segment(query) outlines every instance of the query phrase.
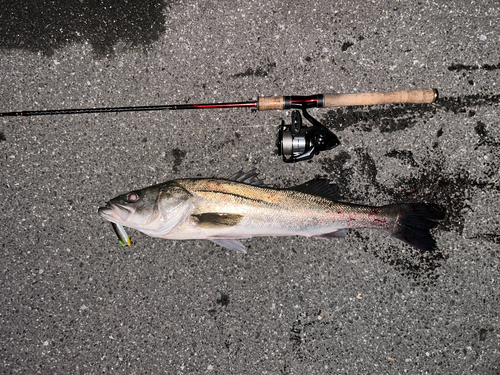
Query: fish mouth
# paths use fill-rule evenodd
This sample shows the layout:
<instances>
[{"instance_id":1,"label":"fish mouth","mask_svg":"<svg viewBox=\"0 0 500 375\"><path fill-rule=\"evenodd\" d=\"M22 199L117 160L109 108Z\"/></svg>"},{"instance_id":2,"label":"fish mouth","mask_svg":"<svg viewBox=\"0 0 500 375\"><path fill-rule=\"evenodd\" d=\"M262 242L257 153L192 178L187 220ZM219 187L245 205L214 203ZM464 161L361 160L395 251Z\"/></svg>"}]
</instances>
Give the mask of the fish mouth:
<instances>
[{"instance_id":1,"label":"fish mouth","mask_svg":"<svg viewBox=\"0 0 500 375\"><path fill-rule=\"evenodd\" d=\"M133 212L132 210L125 206L119 204L115 204L110 202L107 202L105 207L100 207L98 210L99 215L103 218L111 222L118 223L123 223L127 221L130 216Z\"/></svg>"}]
</instances>

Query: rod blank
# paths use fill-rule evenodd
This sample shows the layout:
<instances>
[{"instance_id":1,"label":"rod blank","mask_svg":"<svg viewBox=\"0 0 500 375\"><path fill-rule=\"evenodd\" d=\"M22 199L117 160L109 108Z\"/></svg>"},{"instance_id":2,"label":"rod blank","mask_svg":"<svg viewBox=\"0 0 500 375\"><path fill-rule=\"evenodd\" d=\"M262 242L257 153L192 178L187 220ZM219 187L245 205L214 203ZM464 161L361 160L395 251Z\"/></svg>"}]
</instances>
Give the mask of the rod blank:
<instances>
[{"instance_id":1,"label":"rod blank","mask_svg":"<svg viewBox=\"0 0 500 375\"><path fill-rule=\"evenodd\" d=\"M91 108L69 109L48 110L28 111L21 111L0 113L0 117L4 117L9 116L13 117L22 116L57 115L75 114L96 113L125 112L153 111L164 110L200 109L219 108L250 107L256 107L256 102L240 102L236 103L225 103L203 104L189 104L167 105L136 106L124 107L111 107Z\"/></svg>"}]
</instances>

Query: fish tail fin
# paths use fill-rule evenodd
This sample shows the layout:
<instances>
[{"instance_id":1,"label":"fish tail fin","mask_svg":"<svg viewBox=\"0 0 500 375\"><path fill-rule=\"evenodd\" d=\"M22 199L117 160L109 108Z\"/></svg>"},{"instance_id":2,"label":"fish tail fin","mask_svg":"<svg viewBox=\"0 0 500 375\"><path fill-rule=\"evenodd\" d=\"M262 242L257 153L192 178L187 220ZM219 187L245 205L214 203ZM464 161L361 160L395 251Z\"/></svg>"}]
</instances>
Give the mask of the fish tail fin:
<instances>
[{"instance_id":1,"label":"fish tail fin","mask_svg":"<svg viewBox=\"0 0 500 375\"><path fill-rule=\"evenodd\" d=\"M400 204L389 206L398 211L395 229L390 235L422 251L432 251L437 249L436 242L429 231L438 224L437 221L445 218L446 211L443 207L433 204L419 203L409 204Z\"/></svg>"}]
</instances>

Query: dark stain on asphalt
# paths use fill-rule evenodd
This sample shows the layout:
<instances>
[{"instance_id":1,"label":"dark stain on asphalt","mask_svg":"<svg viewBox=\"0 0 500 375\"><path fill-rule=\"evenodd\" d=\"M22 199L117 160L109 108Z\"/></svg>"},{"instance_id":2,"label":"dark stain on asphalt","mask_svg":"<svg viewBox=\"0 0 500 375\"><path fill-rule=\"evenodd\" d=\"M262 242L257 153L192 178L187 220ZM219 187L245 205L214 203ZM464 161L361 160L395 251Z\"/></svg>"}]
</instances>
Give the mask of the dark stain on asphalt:
<instances>
[{"instance_id":1,"label":"dark stain on asphalt","mask_svg":"<svg viewBox=\"0 0 500 375\"><path fill-rule=\"evenodd\" d=\"M351 42L344 42L341 47L341 50L344 52L352 46L355 44Z\"/></svg>"},{"instance_id":2,"label":"dark stain on asphalt","mask_svg":"<svg viewBox=\"0 0 500 375\"><path fill-rule=\"evenodd\" d=\"M413 167L417 167L419 166L417 162L415 160L411 151L405 150L393 150L386 154L385 155L385 156L398 159L406 164L411 166Z\"/></svg>"},{"instance_id":3,"label":"dark stain on asphalt","mask_svg":"<svg viewBox=\"0 0 500 375\"><path fill-rule=\"evenodd\" d=\"M4 132L0 132L0 142L2 142L6 141L6 138Z\"/></svg>"},{"instance_id":4,"label":"dark stain on asphalt","mask_svg":"<svg viewBox=\"0 0 500 375\"><path fill-rule=\"evenodd\" d=\"M181 164L187 153L186 151L175 148L176 149L172 149L171 153L174 158L173 166L172 167L173 172L176 173L178 172L178 168Z\"/></svg>"},{"instance_id":5,"label":"dark stain on asphalt","mask_svg":"<svg viewBox=\"0 0 500 375\"><path fill-rule=\"evenodd\" d=\"M402 275L413 281L414 285L433 285L434 281L439 277L437 271L450 256L440 251L434 252L420 252L416 251L403 253L400 248L392 245L387 247L379 247L369 252L374 256L392 267ZM359 232L355 232L355 235L367 241L369 240L369 236L362 236Z\"/></svg>"},{"instance_id":6,"label":"dark stain on asphalt","mask_svg":"<svg viewBox=\"0 0 500 375\"><path fill-rule=\"evenodd\" d=\"M229 294L221 293L219 298L217 298L216 303L222 306L228 306L230 302Z\"/></svg>"},{"instance_id":7,"label":"dark stain on asphalt","mask_svg":"<svg viewBox=\"0 0 500 375\"><path fill-rule=\"evenodd\" d=\"M248 68L243 72L232 75L233 78L247 77L251 76L258 77L266 77L270 74L269 73L273 71L276 66L276 62L268 62L265 66L261 66L254 68L256 69L250 68Z\"/></svg>"},{"instance_id":8,"label":"dark stain on asphalt","mask_svg":"<svg viewBox=\"0 0 500 375\"><path fill-rule=\"evenodd\" d=\"M165 10L172 1L156 0L146 1L136 0L70 1L21 0L17 1L3 2L2 12L0 12L0 49L21 49L35 53L40 52L49 56L59 49L75 43L90 43L96 55L101 58L114 54L114 46L119 42L123 42L128 47L147 47L159 39L160 35L165 32Z\"/></svg>"},{"instance_id":9,"label":"dark stain on asphalt","mask_svg":"<svg viewBox=\"0 0 500 375\"><path fill-rule=\"evenodd\" d=\"M496 147L500 146L500 140L498 140L492 137L489 133L487 129L487 125L481 121L477 121L476 125L474 129L477 135L478 134L480 138L480 140L476 146L475 149L477 149L481 146L485 145L488 146L492 146Z\"/></svg>"},{"instance_id":10,"label":"dark stain on asphalt","mask_svg":"<svg viewBox=\"0 0 500 375\"><path fill-rule=\"evenodd\" d=\"M353 157L347 157L347 153L341 153L333 158L325 158L320 162L323 164L322 168L335 183L340 195L352 201L362 202L365 196L373 195L374 189L380 201L401 202L422 202L441 204L447 209L447 217L438 227L444 230L449 231L463 232L463 224L462 212L470 209L467 202L477 189L500 189L489 182L470 178L468 170L458 170L451 174L443 173L444 165L443 158L438 155L428 156L419 165L415 160L411 159L419 168L409 177L401 177L395 180L391 186L379 183L376 178L377 170L375 163L368 153L362 149L356 149ZM351 191L348 187L353 185L353 174L361 174L363 179L366 183L361 185L356 191ZM394 150L387 154L390 158L395 154L400 155L400 150ZM348 160L350 165L346 166Z\"/></svg>"},{"instance_id":11,"label":"dark stain on asphalt","mask_svg":"<svg viewBox=\"0 0 500 375\"><path fill-rule=\"evenodd\" d=\"M332 353L337 349L331 345L333 337L337 337L341 333L339 325L333 321L328 319L322 319L320 310L319 312L310 314L306 312L298 314L289 331L289 340L291 344L293 354L301 362L305 360L322 360L327 353ZM317 350L318 345L321 345L322 351ZM327 344L322 346L321 343Z\"/></svg>"},{"instance_id":12,"label":"dark stain on asphalt","mask_svg":"<svg viewBox=\"0 0 500 375\"><path fill-rule=\"evenodd\" d=\"M495 233L479 233L474 236L473 236L469 238L475 239L479 239L488 241L496 244L500 244L500 234L499 234ZM499 227L498 232L500 233L500 229Z\"/></svg>"},{"instance_id":13,"label":"dark stain on asphalt","mask_svg":"<svg viewBox=\"0 0 500 375\"><path fill-rule=\"evenodd\" d=\"M495 65L486 64L482 65L472 65L458 64L454 64L448 67L449 72L450 71L463 71L482 70L491 71L495 70L500 69L500 63L499 63Z\"/></svg>"}]
</instances>

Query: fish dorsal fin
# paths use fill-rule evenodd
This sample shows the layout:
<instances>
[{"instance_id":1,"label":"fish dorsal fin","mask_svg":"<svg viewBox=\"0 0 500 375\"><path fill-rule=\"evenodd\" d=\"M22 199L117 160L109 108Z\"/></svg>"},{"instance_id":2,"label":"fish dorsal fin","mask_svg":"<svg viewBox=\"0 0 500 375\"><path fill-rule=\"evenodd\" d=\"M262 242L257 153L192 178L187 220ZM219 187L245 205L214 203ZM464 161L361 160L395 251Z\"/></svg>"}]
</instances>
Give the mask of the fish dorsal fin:
<instances>
[{"instance_id":1,"label":"fish dorsal fin","mask_svg":"<svg viewBox=\"0 0 500 375\"><path fill-rule=\"evenodd\" d=\"M257 177L259 173L254 169L251 170L245 173L243 170L241 170L230 177L227 180L243 183L259 186L264 184L264 182L258 178Z\"/></svg>"},{"instance_id":2,"label":"fish dorsal fin","mask_svg":"<svg viewBox=\"0 0 500 375\"><path fill-rule=\"evenodd\" d=\"M335 185L330 184L328 180L317 178L301 184L290 188L287 190L291 190L313 195L322 197L337 201L342 200L339 194L337 193Z\"/></svg>"}]
</instances>

